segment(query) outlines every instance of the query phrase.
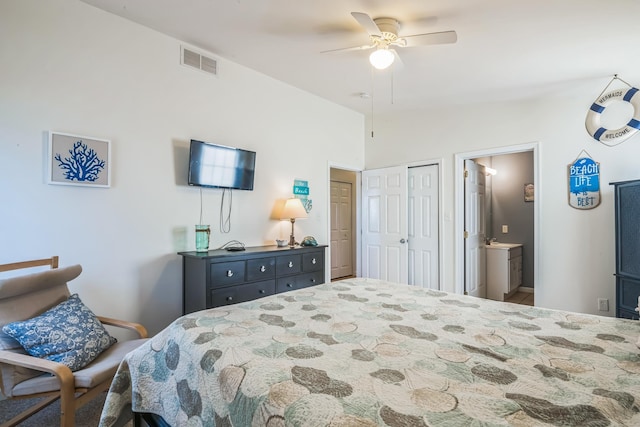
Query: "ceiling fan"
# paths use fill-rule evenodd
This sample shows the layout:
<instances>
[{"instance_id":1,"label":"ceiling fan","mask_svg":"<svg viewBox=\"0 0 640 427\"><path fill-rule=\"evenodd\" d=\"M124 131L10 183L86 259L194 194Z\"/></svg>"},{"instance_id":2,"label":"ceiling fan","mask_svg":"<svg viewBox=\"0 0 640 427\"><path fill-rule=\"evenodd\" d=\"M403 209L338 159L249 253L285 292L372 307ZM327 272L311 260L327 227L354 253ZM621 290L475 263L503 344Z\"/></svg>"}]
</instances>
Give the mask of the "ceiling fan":
<instances>
[{"instance_id":1,"label":"ceiling fan","mask_svg":"<svg viewBox=\"0 0 640 427\"><path fill-rule=\"evenodd\" d=\"M400 62L398 52L392 47L411 47L427 45L455 43L457 40L457 35L455 31L448 31L399 36L398 32L400 25L399 21L393 18L388 18L384 17L380 18L372 19L368 14L360 12L352 12L351 14L356 20L367 32L370 38L370 44L359 46L329 50L321 53L332 53L359 50L375 49L371 54L369 58L372 65L378 69L384 69L390 66L396 59Z\"/></svg>"}]
</instances>

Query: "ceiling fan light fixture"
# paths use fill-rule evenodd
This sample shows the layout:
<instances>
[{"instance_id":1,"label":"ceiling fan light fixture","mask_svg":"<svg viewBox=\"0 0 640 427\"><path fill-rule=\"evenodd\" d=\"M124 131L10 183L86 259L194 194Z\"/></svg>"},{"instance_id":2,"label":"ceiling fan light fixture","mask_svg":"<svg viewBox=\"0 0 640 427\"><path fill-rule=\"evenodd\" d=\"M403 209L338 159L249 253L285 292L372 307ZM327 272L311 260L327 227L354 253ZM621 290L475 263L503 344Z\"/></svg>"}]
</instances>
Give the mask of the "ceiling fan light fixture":
<instances>
[{"instance_id":1,"label":"ceiling fan light fixture","mask_svg":"<svg viewBox=\"0 0 640 427\"><path fill-rule=\"evenodd\" d=\"M379 48L372 52L369 58L370 62L375 68L380 70L388 68L394 61L395 57L393 53L387 49L383 48Z\"/></svg>"}]
</instances>

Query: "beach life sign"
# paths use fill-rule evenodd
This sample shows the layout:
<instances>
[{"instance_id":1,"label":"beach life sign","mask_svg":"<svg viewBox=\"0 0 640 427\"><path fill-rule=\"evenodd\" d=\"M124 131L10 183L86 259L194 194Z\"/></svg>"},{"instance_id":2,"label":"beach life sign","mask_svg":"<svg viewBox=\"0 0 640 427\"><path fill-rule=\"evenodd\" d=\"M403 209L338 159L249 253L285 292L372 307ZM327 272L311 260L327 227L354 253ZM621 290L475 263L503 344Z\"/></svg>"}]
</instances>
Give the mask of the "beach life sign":
<instances>
[{"instance_id":1,"label":"beach life sign","mask_svg":"<svg viewBox=\"0 0 640 427\"><path fill-rule=\"evenodd\" d=\"M573 163L568 166L569 174L569 205L574 208L584 210L596 208L600 203L600 164L596 162L590 157L583 157L579 156Z\"/></svg>"}]
</instances>

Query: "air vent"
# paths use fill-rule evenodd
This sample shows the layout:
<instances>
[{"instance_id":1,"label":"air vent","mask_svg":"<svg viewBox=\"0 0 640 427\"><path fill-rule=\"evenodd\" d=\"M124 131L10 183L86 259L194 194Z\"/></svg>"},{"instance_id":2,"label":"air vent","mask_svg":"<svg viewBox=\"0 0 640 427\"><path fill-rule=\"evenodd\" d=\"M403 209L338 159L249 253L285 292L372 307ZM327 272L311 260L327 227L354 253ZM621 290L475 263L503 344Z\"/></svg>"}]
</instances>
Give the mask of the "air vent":
<instances>
[{"instance_id":1,"label":"air vent","mask_svg":"<svg viewBox=\"0 0 640 427\"><path fill-rule=\"evenodd\" d=\"M192 49L181 46L181 64L189 67L197 69L212 75L217 75L217 62L215 59L206 56Z\"/></svg>"}]
</instances>

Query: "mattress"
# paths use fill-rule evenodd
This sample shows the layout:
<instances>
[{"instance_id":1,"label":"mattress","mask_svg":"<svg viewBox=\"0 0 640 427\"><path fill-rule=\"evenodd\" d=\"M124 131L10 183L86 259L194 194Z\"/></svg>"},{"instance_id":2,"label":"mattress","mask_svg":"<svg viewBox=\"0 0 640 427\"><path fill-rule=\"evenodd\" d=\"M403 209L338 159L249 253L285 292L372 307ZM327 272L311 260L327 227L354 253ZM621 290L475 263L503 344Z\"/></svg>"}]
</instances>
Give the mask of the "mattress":
<instances>
[{"instance_id":1,"label":"mattress","mask_svg":"<svg viewBox=\"0 0 640 427\"><path fill-rule=\"evenodd\" d=\"M623 426L640 425L640 357L635 343L640 335L640 322L498 302L371 279L357 278L326 284L235 305L201 311L181 317L128 356L120 366L106 399L100 426L111 426L127 412L154 413L171 426L432 426L492 425Z\"/></svg>"}]
</instances>

